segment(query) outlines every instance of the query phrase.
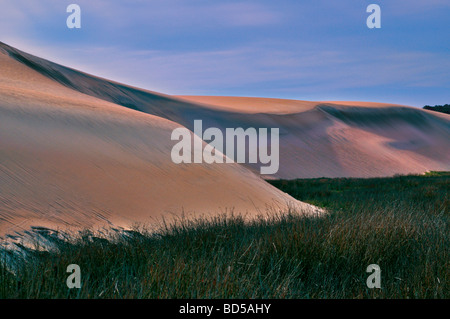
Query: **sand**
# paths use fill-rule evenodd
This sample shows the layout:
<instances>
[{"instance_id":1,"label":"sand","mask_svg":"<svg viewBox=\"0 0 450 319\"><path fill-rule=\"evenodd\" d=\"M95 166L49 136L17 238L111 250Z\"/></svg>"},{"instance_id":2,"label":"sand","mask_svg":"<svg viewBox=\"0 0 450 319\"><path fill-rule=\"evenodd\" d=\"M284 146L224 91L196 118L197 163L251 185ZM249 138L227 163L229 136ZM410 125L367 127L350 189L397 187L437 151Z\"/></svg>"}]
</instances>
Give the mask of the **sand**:
<instances>
[{"instance_id":1,"label":"sand","mask_svg":"<svg viewBox=\"0 0 450 319\"><path fill-rule=\"evenodd\" d=\"M300 202L275 188L240 164L217 165L201 164L175 164L171 162L170 152L174 143L171 139L171 131L181 125L166 119L134 110L75 91L47 77L0 51L0 236L28 231L32 226L74 231L86 228L117 227L129 228L138 223L150 224L184 215L210 217L233 211L250 217L267 213L267 208L286 211L291 206L308 210L311 206Z\"/></svg>"},{"instance_id":2,"label":"sand","mask_svg":"<svg viewBox=\"0 0 450 319\"><path fill-rule=\"evenodd\" d=\"M264 176L268 178L283 178L287 179L300 178L333 177L379 177L400 174L423 173L429 171L450 170L450 115L434 112L403 105L385 103L346 101L301 101L281 99L209 96L177 96L184 100L197 103L221 113L222 128L230 126L234 122L247 127L280 127L280 171L274 176ZM258 165L247 165L258 172Z\"/></svg>"},{"instance_id":3,"label":"sand","mask_svg":"<svg viewBox=\"0 0 450 319\"><path fill-rule=\"evenodd\" d=\"M208 217L232 210L252 216L265 213L268 206L283 212L292 204L305 213L313 208L274 188L259 176L259 164L189 164L177 165L171 162L170 152L174 142L169 138L173 129L179 127L193 128L194 120L202 119L204 127L233 128L264 127L280 129L280 168L276 175L261 176L265 178L362 177L391 176L395 174L423 173L432 170L450 170L450 116L407 106L373 102L305 101L243 97L171 96L126 85L100 78L41 59L0 43L0 236L25 231L32 226L66 229L112 226L128 227L135 223L149 223L186 214L201 214Z\"/></svg>"}]
</instances>

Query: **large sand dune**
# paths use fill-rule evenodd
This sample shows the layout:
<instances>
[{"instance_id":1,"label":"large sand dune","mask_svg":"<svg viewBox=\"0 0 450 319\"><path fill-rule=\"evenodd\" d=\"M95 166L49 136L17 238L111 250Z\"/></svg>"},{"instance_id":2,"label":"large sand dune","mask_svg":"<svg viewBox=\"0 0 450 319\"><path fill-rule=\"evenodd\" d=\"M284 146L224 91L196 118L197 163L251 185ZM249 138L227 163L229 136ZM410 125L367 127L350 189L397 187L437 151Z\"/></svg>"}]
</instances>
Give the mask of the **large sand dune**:
<instances>
[{"instance_id":1,"label":"large sand dune","mask_svg":"<svg viewBox=\"0 0 450 319\"><path fill-rule=\"evenodd\" d=\"M74 228L114 224L124 226L165 216L179 215L183 211L210 214L230 209L254 215L270 204L284 209L288 202L305 208L309 207L278 191L256 175L259 170L259 164L216 164L174 165L170 159L170 151L174 143L169 137L173 129L182 126L193 129L194 120L202 119L204 127L232 128L265 127L280 128L280 168L277 174L265 177L270 178L335 177L367 177L426 172L430 170L450 170L450 116L401 105L360 102L315 102L259 98L170 96L129 86L100 78L41 59L0 43L0 234L24 230L31 226Z\"/></svg>"},{"instance_id":2,"label":"large sand dune","mask_svg":"<svg viewBox=\"0 0 450 319\"><path fill-rule=\"evenodd\" d=\"M231 128L240 127L278 127L280 131L280 168L277 174L265 177L270 178L335 177L365 177L388 176L396 174L421 173L431 170L450 170L450 116L407 106L382 103L354 102L318 102L240 97L192 97L184 96L174 97L132 87L96 77L38 58L7 46L2 46L9 56L69 88L111 102L176 122L192 130L195 119L202 119L205 127ZM255 172L259 172L259 164L245 165Z\"/></svg>"},{"instance_id":3,"label":"large sand dune","mask_svg":"<svg viewBox=\"0 0 450 319\"><path fill-rule=\"evenodd\" d=\"M171 139L171 131L181 125L166 119L137 111L78 92L10 57L6 50L0 48L0 236L28 231L31 226L75 230L87 227L119 226L128 227L136 223L147 223L175 216L196 214L210 216L232 210L250 216L267 213L266 208L285 210L289 205L307 209L312 207L296 200L275 188L241 165L173 164L169 154L174 143Z\"/></svg>"}]
</instances>

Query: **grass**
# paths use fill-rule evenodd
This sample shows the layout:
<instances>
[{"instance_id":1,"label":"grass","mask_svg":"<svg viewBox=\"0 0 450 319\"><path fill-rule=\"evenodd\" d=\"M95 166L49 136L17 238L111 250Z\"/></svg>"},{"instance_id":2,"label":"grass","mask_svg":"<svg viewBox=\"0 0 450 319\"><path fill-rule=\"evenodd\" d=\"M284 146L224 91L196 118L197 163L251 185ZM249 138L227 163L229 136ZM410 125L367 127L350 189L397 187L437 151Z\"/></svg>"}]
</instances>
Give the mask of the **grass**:
<instances>
[{"instance_id":1,"label":"grass","mask_svg":"<svg viewBox=\"0 0 450 319\"><path fill-rule=\"evenodd\" d=\"M261 219L248 224L238 217L224 217L194 222L185 222L175 227L166 227L153 234L141 229L126 236L113 235L115 240L104 240L86 232L69 242L57 242L57 250L50 252L34 252L12 273L5 268L0 268L0 298L450 298L449 217L449 198L450 174L432 173L423 176L398 176L390 178L362 179L308 179L270 182L275 186L303 201L327 208L330 213L322 218L306 218L292 212L275 216L270 220ZM82 289L68 289L66 285L68 264L77 264L81 267ZM366 284L368 264L378 264L381 269L381 289L369 289Z\"/></svg>"}]
</instances>

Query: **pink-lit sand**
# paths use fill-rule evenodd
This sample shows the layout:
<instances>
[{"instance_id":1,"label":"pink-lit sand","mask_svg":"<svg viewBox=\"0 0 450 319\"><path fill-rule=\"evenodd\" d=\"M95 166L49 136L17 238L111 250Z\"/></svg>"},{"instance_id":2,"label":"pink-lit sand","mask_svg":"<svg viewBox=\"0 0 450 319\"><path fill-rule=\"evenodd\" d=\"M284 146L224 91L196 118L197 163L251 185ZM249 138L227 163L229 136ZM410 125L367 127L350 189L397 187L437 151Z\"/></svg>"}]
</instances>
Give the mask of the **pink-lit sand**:
<instances>
[{"instance_id":1,"label":"pink-lit sand","mask_svg":"<svg viewBox=\"0 0 450 319\"><path fill-rule=\"evenodd\" d=\"M150 223L183 215L212 216L232 211L250 216L285 211L292 205L300 212L313 213L314 207L299 201L273 187L258 175L258 164L173 164L170 154L174 142L170 139L172 130L181 126L192 129L193 119L201 119L222 129L239 126L276 128L280 129L280 168L277 174L263 178L351 177L390 176L396 174L422 173L431 170L450 170L450 116L399 105L362 102L315 102L258 98L169 96L120 84L66 68L24 53L0 43L0 236L26 231L31 226L77 230L88 227L119 226L127 228L136 223Z\"/></svg>"}]
</instances>

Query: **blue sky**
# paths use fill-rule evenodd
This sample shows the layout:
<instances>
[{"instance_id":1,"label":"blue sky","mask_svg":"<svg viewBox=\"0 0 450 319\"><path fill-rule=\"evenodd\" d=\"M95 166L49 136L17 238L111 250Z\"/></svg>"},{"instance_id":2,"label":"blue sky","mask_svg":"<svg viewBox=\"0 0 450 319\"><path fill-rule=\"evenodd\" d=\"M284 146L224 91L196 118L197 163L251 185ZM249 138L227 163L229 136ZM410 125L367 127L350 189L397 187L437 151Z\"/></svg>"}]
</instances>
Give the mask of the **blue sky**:
<instances>
[{"instance_id":1,"label":"blue sky","mask_svg":"<svg viewBox=\"0 0 450 319\"><path fill-rule=\"evenodd\" d=\"M136 86L169 94L252 96L287 98L306 100L351 100L388 102L418 106L450 103L450 0L338 0L313 0L309 1L291 0L243 0L145 0L126 1L102 0L90 1L80 0L0 0L0 40L23 50L62 64L104 77ZM82 8L82 29L68 29L66 7L74 2ZM368 29L366 8L371 2L381 6L381 29Z\"/></svg>"}]
</instances>

